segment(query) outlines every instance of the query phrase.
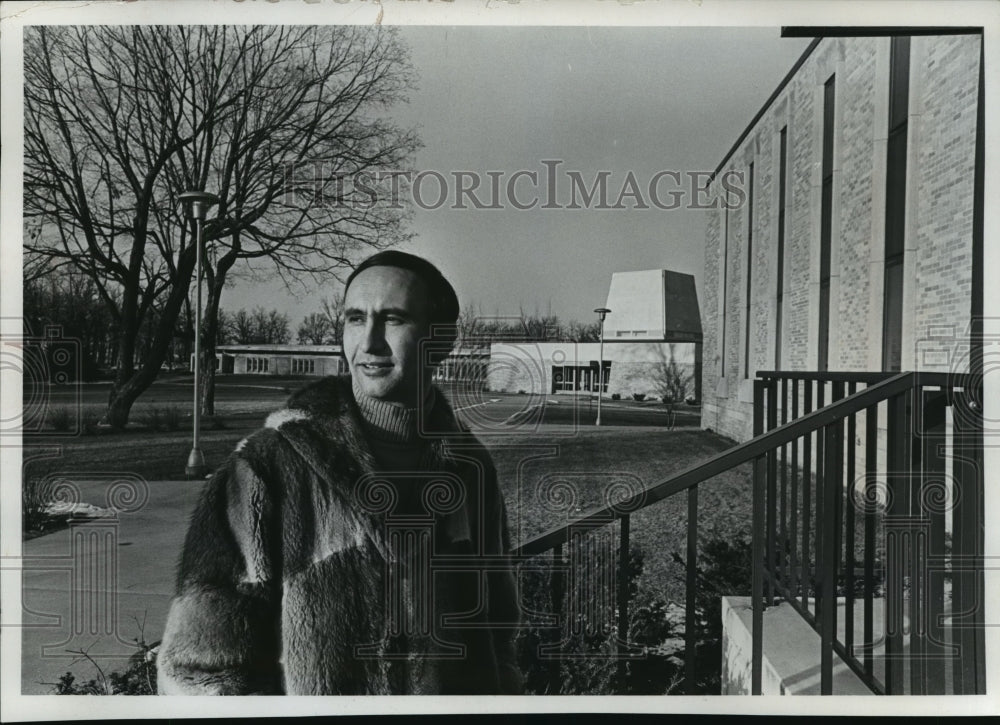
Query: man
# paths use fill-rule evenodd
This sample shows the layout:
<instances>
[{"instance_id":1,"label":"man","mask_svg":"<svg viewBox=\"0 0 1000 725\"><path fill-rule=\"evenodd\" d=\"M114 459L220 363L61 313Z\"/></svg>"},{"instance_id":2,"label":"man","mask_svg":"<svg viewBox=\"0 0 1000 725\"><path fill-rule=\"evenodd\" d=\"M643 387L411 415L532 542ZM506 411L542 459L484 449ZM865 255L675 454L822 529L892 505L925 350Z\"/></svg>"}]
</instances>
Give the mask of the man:
<instances>
[{"instance_id":1,"label":"man","mask_svg":"<svg viewBox=\"0 0 1000 725\"><path fill-rule=\"evenodd\" d=\"M271 414L263 428L244 440L210 480L191 521L180 564L176 597L172 602L159 655L159 691L163 694L514 694L521 690L512 643L518 612L513 576L506 558L509 544L505 509L489 454L459 422L430 381L433 368L452 348L459 305L453 288L432 264L416 256L390 250L362 261L346 282L343 348L351 376L325 378L291 395L286 408Z\"/></svg>"}]
</instances>

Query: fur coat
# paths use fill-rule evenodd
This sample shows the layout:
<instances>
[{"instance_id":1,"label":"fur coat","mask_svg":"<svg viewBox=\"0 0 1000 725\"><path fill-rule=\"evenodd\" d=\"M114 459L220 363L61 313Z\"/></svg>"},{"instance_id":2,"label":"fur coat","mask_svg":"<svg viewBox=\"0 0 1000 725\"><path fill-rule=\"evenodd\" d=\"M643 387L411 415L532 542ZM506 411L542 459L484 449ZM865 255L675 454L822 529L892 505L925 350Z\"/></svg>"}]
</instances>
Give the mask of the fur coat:
<instances>
[{"instance_id":1,"label":"fur coat","mask_svg":"<svg viewBox=\"0 0 1000 725\"><path fill-rule=\"evenodd\" d=\"M256 432L244 440L208 482L190 522L160 651L158 682L160 694L514 694L521 690L513 643L519 609L510 561L506 513L489 453L457 420L440 392L426 418L424 466L412 472L378 472L347 377L322 379L300 390Z\"/></svg>"}]
</instances>

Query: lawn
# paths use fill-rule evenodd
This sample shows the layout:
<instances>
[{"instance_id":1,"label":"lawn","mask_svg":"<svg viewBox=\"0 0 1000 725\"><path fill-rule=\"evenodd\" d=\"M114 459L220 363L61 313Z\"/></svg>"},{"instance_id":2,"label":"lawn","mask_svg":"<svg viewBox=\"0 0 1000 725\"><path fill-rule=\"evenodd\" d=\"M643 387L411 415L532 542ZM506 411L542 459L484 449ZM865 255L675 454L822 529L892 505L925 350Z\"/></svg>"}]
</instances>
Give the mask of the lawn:
<instances>
[{"instance_id":1,"label":"lawn","mask_svg":"<svg viewBox=\"0 0 1000 725\"><path fill-rule=\"evenodd\" d=\"M495 461L509 511L512 538L520 544L553 527L563 525L591 509L604 506L608 496L621 491L646 489L733 446L733 441L702 430L620 429L608 427L587 430L569 439L547 439L543 436L485 439ZM687 495L680 494L647 507L631 516L630 543L645 553L645 568L640 587L682 603L684 569L670 560L672 551L685 555L687 530ZM699 486L698 530L701 543L710 538L748 541L751 518L751 469L748 464L714 477ZM617 546L618 525L606 528ZM568 499L558 494L566 492L573 504L563 505ZM556 455L540 456L554 451Z\"/></svg>"}]
</instances>

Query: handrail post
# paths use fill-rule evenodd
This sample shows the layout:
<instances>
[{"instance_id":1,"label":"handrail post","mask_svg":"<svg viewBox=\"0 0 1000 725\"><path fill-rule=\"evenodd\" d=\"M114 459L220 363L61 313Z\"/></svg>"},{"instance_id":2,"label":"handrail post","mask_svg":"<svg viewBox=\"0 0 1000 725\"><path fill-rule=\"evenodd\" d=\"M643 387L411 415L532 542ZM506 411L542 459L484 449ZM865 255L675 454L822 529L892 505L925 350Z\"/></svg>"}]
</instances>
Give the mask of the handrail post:
<instances>
[{"instance_id":1,"label":"handrail post","mask_svg":"<svg viewBox=\"0 0 1000 725\"><path fill-rule=\"evenodd\" d=\"M629 590L630 556L629 544L630 532L630 516L626 514L620 520L619 564L618 581L618 651L617 674L619 694L627 694L627 685L626 680L627 670L625 657L629 639Z\"/></svg>"},{"instance_id":2,"label":"handrail post","mask_svg":"<svg viewBox=\"0 0 1000 725\"><path fill-rule=\"evenodd\" d=\"M696 613L697 561L697 532L698 488L696 484L688 489L687 536L685 634L685 674L686 692L690 695L696 694L696 651L697 617Z\"/></svg>"},{"instance_id":3,"label":"handrail post","mask_svg":"<svg viewBox=\"0 0 1000 725\"><path fill-rule=\"evenodd\" d=\"M955 694L981 694L985 692L983 599L985 591L983 583L983 527L984 523L983 494L983 448L982 389L969 386L961 394L955 396L953 454L953 473L958 491L953 511L953 548L952 552L953 580L953 639L959 643L953 664Z\"/></svg>"},{"instance_id":4,"label":"handrail post","mask_svg":"<svg viewBox=\"0 0 1000 725\"><path fill-rule=\"evenodd\" d=\"M763 546L764 528L765 462L764 456L759 456L754 460L753 473L753 500L752 504L753 518L752 545L752 644L751 695L762 695L763 625L763 596L764 558ZM754 385L753 428L755 437L762 435L764 422L764 380L756 379Z\"/></svg>"},{"instance_id":5,"label":"handrail post","mask_svg":"<svg viewBox=\"0 0 1000 725\"><path fill-rule=\"evenodd\" d=\"M909 536L905 530L909 497L907 473L909 464L910 422L907 411L907 393L899 393L888 401L887 426L886 494L888 501L886 516L886 572L885 595L886 617L885 678L887 695L903 694L904 683L903 672L903 592L906 560L905 549Z\"/></svg>"},{"instance_id":6,"label":"handrail post","mask_svg":"<svg viewBox=\"0 0 1000 725\"><path fill-rule=\"evenodd\" d=\"M944 475L946 436L946 393L920 390L919 395L922 422L923 454L919 503L923 514L930 519L929 542L925 552L924 570L927 576L925 603L922 613L926 627L924 650L926 661L924 670L926 694L945 695L945 674L944 659L945 629L941 621L945 612L944 580L945 544L945 529L947 485ZM957 495L953 489L951 495Z\"/></svg>"},{"instance_id":7,"label":"handrail post","mask_svg":"<svg viewBox=\"0 0 1000 725\"><path fill-rule=\"evenodd\" d=\"M823 499L823 518L821 543L822 551L820 564L821 576L820 607L821 651L821 695L832 695L833 665L833 644L836 637L837 604L836 586L839 557L840 496L843 459L842 452L842 420L825 425L822 463L817 463L823 467L822 494L818 492L817 500ZM834 383L832 397L834 401L842 396L843 383Z\"/></svg>"},{"instance_id":8,"label":"handrail post","mask_svg":"<svg viewBox=\"0 0 1000 725\"><path fill-rule=\"evenodd\" d=\"M766 454L766 471L767 481L766 488L765 529L766 534L765 543L765 552L766 570L768 574L766 581L766 600L769 605L773 604L776 594L775 590L777 582L776 577L775 537L777 526L776 518L777 508L777 451L773 449ZM766 430L774 430L777 426L777 396L778 388L775 380L769 380L767 384L767 393L768 405L766 413Z\"/></svg>"},{"instance_id":9,"label":"handrail post","mask_svg":"<svg viewBox=\"0 0 1000 725\"><path fill-rule=\"evenodd\" d=\"M563 554L563 546L560 542L552 549L552 606L558 628L557 632L556 641L563 639L561 634L566 623L564 613L565 580ZM553 656L550 662L549 672L550 688L549 694L555 695L559 693L561 686L561 678L560 673L561 657Z\"/></svg>"}]
</instances>

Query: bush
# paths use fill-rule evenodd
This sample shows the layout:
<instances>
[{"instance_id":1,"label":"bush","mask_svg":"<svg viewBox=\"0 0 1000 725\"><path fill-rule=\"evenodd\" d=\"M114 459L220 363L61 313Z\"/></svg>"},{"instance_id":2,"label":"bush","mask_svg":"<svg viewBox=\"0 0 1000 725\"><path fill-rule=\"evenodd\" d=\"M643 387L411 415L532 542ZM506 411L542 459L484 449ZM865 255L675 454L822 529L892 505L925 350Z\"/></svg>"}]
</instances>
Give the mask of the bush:
<instances>
[{"instance_id":1,"label":"bush","mask_svg":"<svg viewBox=\"0 0 1000 725\"><path fill-rule=\"evenodd\" d=\"M646 397L646 393L633 393L632 396L635 401L639 402L643 401Z\"/></svg>"},{"instance_id":2,"label":"bush","mask_svg":"<svg viewBox=\"0 0 1000 725\"><path fill-rule=\"evenodd\" d=\"M685 397L685 401L688 405L692 405L692 406L697 404L697 400L694 394L690 394Z\"/></svg>"},{"instance_id":3,"label":"bush","mask_svg":"<svg viewBox=\"0 0 1000 725\"><path fill-rule=\"evenodd\" d=\"M717 534L705 541L699 548L699 564L696 575L695 605L699 628L696 641L695 686L697 694L721 695L722 621L721 612L722 596L750 596L752 588L752 547L748 534L737 533L723 538ZM675 551L672 556L676 563L683 565L686 560Z\"/></svg>"},{"instance_id":4,"label":"bush","mask_svg":"<svg viewBox=\"0 0 1000 725\"><path fill-rule=\"evenodd\" d=\"M61 695L157 695L157 666L155 661L160 643L146 644L140 625L140 637L134 639L136 651L130 656L126 668L123 672L114 671L106 674L86 650L70 651L78 656L71 665L86 660L97 670L97 676L79 684L75 675L68 671L62 675L56 683L44 683L53 685L54 694Z\"/></svg>"},{"instance_id":5,"label":"bush","mask_svg":"<svg viewBox=\"0 0 1000 725\"><path fill-rule=\"evenodd\" d=\"M214 430L225 430L227 426L225 419L217 415L215 416L207 416L202 419L205 429Z\"/></svg>"},{"instance_id":6,"label":"bush","mask_svg":"<svg viewBox=\"0 0 1000 725\"><path fill-rule=\"evenodd\" d=\"M50 516L44 511L49 503L43 491L42 479L32 477L23 479L22 488L22 533L26 533L44 530L50 522Z\"/></svg>"},{"instance_id":7,"label":"bush","mask_svg":"<svg viewBox=\"0 0 1000 725\"><path fill-rule=\"evenodd\" d=\"M163 425L163 410L159 405L154 405L147 409L141 417L141 421L152 431L160 430Z\"/></svg>"},{"instance_id":8,"label":"bush","mask_svg":"<svg viewBox=\"0 0 1000 725\"><path fill-rule=\"evenodd\" d=\"M175 405L165 406L153 405L147 409L142 418L142 422L152 431L164 430L167 431L176 431L180 429L184 416L181 407Z\"/></svg>"},{"instance_id":9,"label":"bush","mask_svg":"<svg viewBox=\"0 0 1000 725\"><path fill-rule=\"evenodd\" d=\"M670 393L665 395L661 396L661 401L665 404L671 404L675 401L673 397Z\"/></svg>"},{"instance_id":10,"label":"bush","mask_svg":"<svg viewBox=\"0 0 1000 725\"><path fill-rule=\"evenodd\" d=\"M676 691L684 661L676 657L676 643L681 640L674 631L677 618L671 616L678 608L638 590L638 580L644 568L643 552L637 547L632 548L627 572L630 619L628 642L632 653L638 656L619 668L618 651L617 612L610 627L603 632L592 632L587 623L577 621L578 633L573 633L566 627L524 627L519 634L517 642L519 662L524 678L525 691L529 694L639 694L662 695ZM544 566L538 569L522 570L522 597L527 611L553 612L551 573L545 570ZM563 655L557 659L539 657L539 647L555 647ZM563 610L567 620L572 616ZM587 617L581 611L576 617ZM569 585L568 576L562 583ZM568 606L569 598L562 605Z\"/></svg>"},{"instance_id":11,"label":"bush","mask_svg":"<svg viewBox=\"0 0 1000 725\"><path fill-rule=\"evenodd\" d=\"M611 395L611 399L615 401L617 401L621 399L621 395L618 393L612 393Z\"/></svg>"},{"instance_id":12,"label":"bush","mask_svg":"<svg viewBox=\"0 0 1000 725\"><path fill-rule=\"evenodd\" d=\"M165 408L163 415L163 425L167 431L176 431L180 429L184 417L181 408L177 406L169 406Z\"/></svg>"},{"instance_id":13,"label":"bush","mask_svg":"<svg viewBox=\"0 0 1000 725\"><path fill-rule=\"evenodd\" d=\"M57 432L67 432L73 427L76 417L73 406L59 406L51 409L48 416L48 422Z\"/></svg>"},{"instance_id":14,"label":"bush","mask_svg":"<svg viewBox=\"0 0 1000 725\"><path fill-rule=\"evenodd\" d=\"M589 634L587 625L581 626L582 634L571 634L566 627L525 626L518 635L518 657L527 694L615 694L644 695L689 694L685 676L685 615L683 603L672 602L639 586L645 558L641 549L633 545L630 555L628 571L629 623L628 644L635 656L626 660L624 667L618 667L617 627L613 625L602 635ZM718 534L707 536L700 545L695 596L696 625L694 694L720 694L722 646L721 597L726 596L748 596L751 590L751 547L745 532L737 532L735 536L723 538ZM539 568L523 568L521 574L521 589L525 611L553 612L551 573L543 563ZM558 659L538 657L539 647L556 645L561 655ZM671 557L684 568L685 559L674 551ZM568 585L569 576L562 581Z\"/></svg>"},{"instance_id":15,"label":"bush","mask_svg":"<svg viewBox=\"0 0 1000 725\"><path fill-rule=\"evenodd\" d=\"M83 430L86 435L95 435L100 432L99 425L102 415L101 413L93 410L89 410L84 413L83 420Z\"/></svg>"}]
</instances>

